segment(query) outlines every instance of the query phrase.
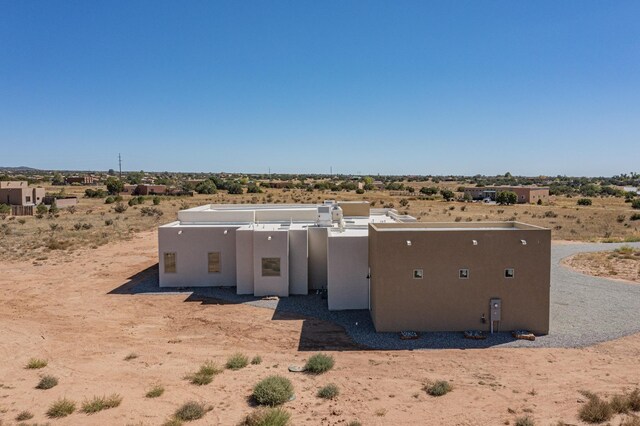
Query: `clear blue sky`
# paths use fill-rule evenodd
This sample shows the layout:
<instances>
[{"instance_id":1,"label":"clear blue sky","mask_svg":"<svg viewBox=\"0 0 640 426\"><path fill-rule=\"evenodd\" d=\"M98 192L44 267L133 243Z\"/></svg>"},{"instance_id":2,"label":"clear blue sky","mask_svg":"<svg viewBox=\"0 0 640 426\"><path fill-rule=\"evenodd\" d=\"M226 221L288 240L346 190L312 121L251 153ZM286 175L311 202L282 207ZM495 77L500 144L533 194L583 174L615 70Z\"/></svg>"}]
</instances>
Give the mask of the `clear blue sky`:
<instances>
[{"instance_id":1,"label":"clear blue sky","mask_svg":"<svg viewBox=\"0 0 640 426\"><path fill-rule=\"evenodd\" d=\"M640 170L640 1L377 1L373 0L301 1L98 1L0 0L0 165L63 169L117 169L117 153L122 152L125 170L194 171L299 172L333 172L417 174L525 174L609 175Z\"/></svg>"}]
</instances>

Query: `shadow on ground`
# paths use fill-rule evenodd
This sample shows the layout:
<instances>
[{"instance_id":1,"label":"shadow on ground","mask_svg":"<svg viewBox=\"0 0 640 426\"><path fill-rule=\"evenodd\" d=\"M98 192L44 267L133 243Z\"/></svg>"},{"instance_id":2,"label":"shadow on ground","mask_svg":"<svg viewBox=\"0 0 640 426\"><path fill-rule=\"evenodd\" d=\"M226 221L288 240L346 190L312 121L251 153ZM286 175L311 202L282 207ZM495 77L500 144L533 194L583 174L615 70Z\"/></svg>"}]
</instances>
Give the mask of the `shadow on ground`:
<instances>
[{"instance_id":1,"label":"shadow on ground","mask_svg":"<svg viewBox=\"0 0 640 426\"><path fill-rule=\"evenodd\" d=\"M325 298L318 294L313 294L276 299L260 298L249 295L237 295L234 287L215 288L211 287L160 288L158 284L158 263L128 278L127 282L109 292L114 295L141 295L186 294L185 302L193 302L209 305L244 304L273 310L272 321L303 320L298 349L302 351L394 350L441 349L463 349L484 348L517 343L527 346L534 342L515 341L509 333L496 333L483 340L472 340L464 339L461 333L422 333L416 340L400 340L398 333L376 333L368 311L364 310L328 311Z\"/></svg>"}]
</instances>

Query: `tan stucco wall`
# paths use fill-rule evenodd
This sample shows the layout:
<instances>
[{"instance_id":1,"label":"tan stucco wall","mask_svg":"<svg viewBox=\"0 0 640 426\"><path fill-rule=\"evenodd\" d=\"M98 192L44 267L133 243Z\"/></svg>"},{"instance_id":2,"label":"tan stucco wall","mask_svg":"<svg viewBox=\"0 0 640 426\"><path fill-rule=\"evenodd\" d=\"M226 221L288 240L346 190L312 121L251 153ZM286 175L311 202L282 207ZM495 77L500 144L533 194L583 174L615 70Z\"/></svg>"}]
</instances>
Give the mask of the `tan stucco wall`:
<instances>
[{"instance_id":1,"label":"tan stucco wall","mask_svg":"<svg viewBox=\"0 0 640 426\"><path fill-rule=\"evenodd\" d=\"M368 273L368 239L366 235L356 236L330 236L328 240L328 254L327 261L328 267L327 276L328 310L368 309L369 290Z\"/></svg>"},{"instance_id":2,"label":"tan stucco wall","mask_svg":"<svg viewBox=\"0 0 640 426\"><path fill-rule=\"evenodd\" d=\"M289 251L288 230L255 230L253 234L253 247L254 293L255 296L279 296L284 297L289 295ZM280 257L280 276L276 277L270 276L262 277L262 257Z\"/></svg>"},{"instance_id":3,"label":"tan stucco wall","mask_svg":"<svg viewBox=\"0 0 640 426\"><path fill-rule=\"evenodd\" d=\"M160 287L215 286L236 286L236 227L215 227L199 226L197 227L160 227L158 231L159 263L159 279ZM208 273L208 252L221 252L221 273ZM177 259L176 273L164 273L164 252L175 252ZM225 229L229 232L224 234Z\"/></svg>"},{"instance_id":4,"label":"tan stucco wall","mask_svg":"<svg viewBox=\"0 0 640 426\"><path fill-rule=\"evenodd\" d=\"M341 207L343 212L343 216L354 216L369 217L370 213L370 203L367 201L338 201L337 203L339 207Z\"/></svg>"},{"instance_id":5,"label":"tan stucco wall","mask_svg":"<svg viewBox=\"0 0 640 426\"><path fill-rule=\"evenodd\" d=\"M327 284L327 247L328 229L321 227L308 227L309 259L309 289L325 289Z\"/></svg>"},{"instance_id":6,"label":"tan stucco wall","mask_svg":"<svg viewBox=\"0 0 640 426\"><path fill-rule=\"evenodd\" d=\"M371 268L371 315L377 331L386 332L407 330L422 331L460 331L470 329L489 330L489 302L491 298L502 298L502 313L501 330L525 329L544 334L549 332L550 255L550 231L545 229L481 230L465 229L450 231L405 230L401 231L379 231L369 225L369 260ZM470 269L470 279L459 279L458 272L461 268ZM424 278L420 280L413 279L413 269L424 269ZM515 276L512 280L504 277L505 268L515 268ZM447 224L452 227L462 226L467 224ZM481 323L483 313L488 322ZM475 239L479 245L472 245ZM524 246L520 240L527 240Z\"/></svg>"},{"instance_id":7,"label":"tan stucco wall","mask_svg":"<svg viewBox=\"0 0 640 426\"><path fill-rule=\"evenodd\" d=\"M289 231L289 294L304 295L308 294L308 250L307 229L297 229Z\"/></svg>"}]
</instances>

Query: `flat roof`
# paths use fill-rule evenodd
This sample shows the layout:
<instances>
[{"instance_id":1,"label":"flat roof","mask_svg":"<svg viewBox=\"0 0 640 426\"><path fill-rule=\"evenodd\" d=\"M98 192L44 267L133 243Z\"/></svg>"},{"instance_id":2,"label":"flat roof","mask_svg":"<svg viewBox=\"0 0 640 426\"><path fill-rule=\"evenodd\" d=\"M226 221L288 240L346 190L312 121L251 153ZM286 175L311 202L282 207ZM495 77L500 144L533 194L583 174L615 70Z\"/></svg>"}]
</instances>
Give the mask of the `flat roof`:
<instances>
[{"instance_id":1,"label":"flat roof","mask_svg":"<svg viewBox=\"0 0 640 426\"><path fill-rule=\"evenodd\" d=\"M474 222L470 223L452 222L423 222L401 223L396 222L386 223L372 223L370 226L377 231L472 231L502 231L525 230L548 230L546 228L513 221L506 221L504 222Z\"/></svg>"}]
</instances>

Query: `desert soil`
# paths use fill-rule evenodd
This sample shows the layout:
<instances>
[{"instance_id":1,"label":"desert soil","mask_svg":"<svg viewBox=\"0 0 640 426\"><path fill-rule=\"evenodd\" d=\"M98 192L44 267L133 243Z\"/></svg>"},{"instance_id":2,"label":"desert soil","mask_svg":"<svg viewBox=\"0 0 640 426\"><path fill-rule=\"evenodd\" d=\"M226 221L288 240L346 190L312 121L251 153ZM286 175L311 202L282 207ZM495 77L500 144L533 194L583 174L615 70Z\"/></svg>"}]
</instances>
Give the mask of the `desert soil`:
<instances>
[{"instance_id":1,"label":"desert soil","mask_svg":"<svg viewBox=\"0 0 640 426\"><path fill-rule=\"evenodd\" d=\"M580 253L563 260L564 264L584 274L632 282L640 284L640 252L636 251L628 255L621 255L613 251L604 251L606 252L584 253Z\"/></svg>"},{"instance_id":2,"label":"desert soil","mask_svg":"<svg viewBox=\"0 0 640 426\"><path fill-rule=\"evenodd\" d=\"M12 424L19 411L30 410L35 416L31 422L71 425L161 425L181 404L190 400L203 401L214 408L203 418L192 425L235 425L253 409L248 400L253 385L265 376L276 373L291 377L297 398L285 405L296 425L343 425L357 418L363 425L414 424L437 425L483 425L514 424L516 418L529 414L540 425L556 424L559 420L578 425L577 412L583 399L578 390L588 390L605 396L640 385L640 334L583 349L528 349L498 348L473 350L370 351L353 346L337 325L293 316L273 318L273 310L200 299L191 300L183 294L127 294L129 280L157 263L157 234L152 231L137 233L129 240L112 242L97 248L68 253L57 251L36 266L31 262L0 262L0 343L0 424ZM45 413L52 402L63 395L80 403L86 398L118 392L124 399L119 407L90 415L77 412L62 420L47 420ZM222 366L229 355L239 351L264 358L262 364L220 374L207 386L196 386L183 379L185 375L196 370L203 361L212 359ZM337 359L335 369L321 376L287 372L287 365L299 364L325 344L342 349L329 352ZM454 391L437 399L421 390L424 380L450 380ZM324 401L315 396L318 388L333 381L342 391L335 401ZM46 391L33 388L44 373L59 377L59 385ZM40 371L23 368L32 356L47 359L50 363ZM154 384L162 384L167 391L157 399L144 398L145 392ZM314 334L301 349L301 332ZM128 361L123 358L134 352L138 357Z\"/></svg>"}]
</instances>

